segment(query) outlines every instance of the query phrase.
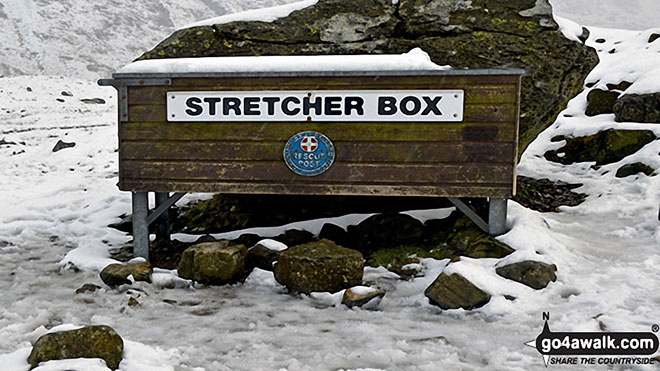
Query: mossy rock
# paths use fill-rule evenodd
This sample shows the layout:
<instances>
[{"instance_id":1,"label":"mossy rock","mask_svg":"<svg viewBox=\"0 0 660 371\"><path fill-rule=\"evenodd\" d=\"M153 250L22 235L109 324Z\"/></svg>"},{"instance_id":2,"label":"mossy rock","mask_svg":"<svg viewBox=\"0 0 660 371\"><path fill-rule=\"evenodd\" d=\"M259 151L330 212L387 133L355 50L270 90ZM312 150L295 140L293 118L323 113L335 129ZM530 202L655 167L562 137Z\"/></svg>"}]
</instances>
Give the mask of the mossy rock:
<instances>
[{"instance_id":1,"label":"mossy rock","mask_svg":"<svg viewBox=\"0 0 660 371\"><path fill-rule=\"evenodd\" d=\"M615 175L618 178L622 178L634 175L641 173L647 176L651 176L655 173L655 169L641 162L635 162L637 163L628 164L621 166L617 171Z\"/></svg>"},{"instance_id":2,"label":"mossy rock","mask_svg":"<svg viewBox=\"0 0 660 371\"><path fill-rule=\"evenodd\" d=\"M124 343L121 337L111 328L107 326L91 326L75 330L51 333L42 336L36 341L28 358L28 362L33 368L43 362L54 360L72 359L81 358L99 358L105 360L107 367L113 370L118 369L123 356Z\"/></svg>"},{"instance_id":3,"label":"mossy rock","mask_svg":"<svg viewBox=\"0 0 660 371\"><path fill-rule=\"evenodd\" d=\"M229 241L219 241L217 242L207 242L194 245L184 251L181 258L178 268L178 273L180 277L193 280L201 283L219 285L230 283L234 283L246 276L246 263L248 252L244 244L235 244Z\"/></svg>"},{"instance_id":4,"label":"mossy rock","mask_svg":"<svg viewBox=\"0 0 660 371\"><path fill-rule=\"evenodd\" d=\"M349 246L367 254L374 251L399 245L414 243L421 241L424 235L424 225L418 220L408 215L396 213L388 213L384 214L377 214L366 219L357 225L347 227L347 230L351 241Z\"/></svg>"},{"instance_id":5,"label":"mossy rock","mask_svg":"<svg viewBox=\"0 0 660 371\"><path fill-rule=\"evenodd\" d=\"M544 288L551 282L555 282L557 278L555 273L557 269L556 265L533 261L523 261L521 262L515 263L496 268L496 273L503 277L523 284L537 290Z\"/></svg>"},{"instance_id":6,"label":"mossy rock","mask_svg":"<svg viewBox=\"0 0 660 371\"><path fill-rule=\"evenodd\" d=\"M442 272L436 279L425 291L425 296L429 299L430 303L438 306L445 310L450 309L464 309L469 310L481 307L490 301L491 296L473 284L461 275L457 274L448 275Z\"/></svg>"},{"instance_id":7,"label":"mossy rock","mask_svg":"<svg viewBox=\"0 0 660 371\"><path fill-rule=\"evenodd\" d=\"M660 93L653 94L627 94L619 98L614 105L613 108L617 121L624 122L656 123L660 123Z\"/></svg>"},{"instance_id":8,"label":"mossy rock","mask_svg":"<svg viewBox=\"0 0 660 371\"><path fill-rule=\"evenodd\" d=\"M587 101L586 116L595 116L601 114L610 114L614 112L614 105L616 101L620 94L617 92L607 90L597 89L593 89L588 93L587 97Z\"/></svg>"},{"instance_id":9,"label":"mossy rock","mask_svg":"<svg viewBox=\"0 0 660 371\"><path fill-rule=\"evenodd\" d=\"M362 254L358 251L342 247L329 240L322 240L292 247L282 252L275 267L275 279L293 293L329 292L333 293L362 283L364 260Z\"/></svg>"},{"instance_id":10,"label":"mossy rock","mask_svg":"<svg viewBox=\"0 0 660 371\"><path fill-rule=\"evenodd\" d=\"M151 283L151 275L153 272L153 266L148 262L139 262L141 263L121 264L111 264L105 267L100 273L101 280L107 285L112 287L124 284L129 284L133 283L127 278L132 275L135 281L142 281Z\"/></svg>"},{"instance_id":11,"label":"mossy rock","mask_svg":"<svg viewBox=\"0 0 660 371\"><path fill-rule=\"evenodd\" d=\"M544 129L553 123L568 101L582 89L584 79L598 62L596 51L582 44L565 39L552 17L552 9L546 0L518 0L512 1L490 0L401 0L396 6L389 0L319 0L315 5L293 12L289 16L270 22L235 22L179 30L151 50L143 54L140 59L213 56L262 55L365 54L405 53L418 46L428 52L434 62L440 65L451 65L458 68L509 67L524 68L526 72L522 88L519 154Z\"/></svg>"},{"instance_id":12,"label":"mossy rock","mask_svg":"<svg viewBox=\"0 0 660 371\"><path fill-rule=\"evenodd\" d=\"M596 167L617 162L630 155L635 153L643 147L657 139L654 133L649 130L622 130L608 129L589 136L572 138L561 136L551 139L554 141L566 140L566 144L559 149L546 152L544 156L547 160L564 164L571 164L579 162L595 162Z\"/></svg>"}]
</instances>

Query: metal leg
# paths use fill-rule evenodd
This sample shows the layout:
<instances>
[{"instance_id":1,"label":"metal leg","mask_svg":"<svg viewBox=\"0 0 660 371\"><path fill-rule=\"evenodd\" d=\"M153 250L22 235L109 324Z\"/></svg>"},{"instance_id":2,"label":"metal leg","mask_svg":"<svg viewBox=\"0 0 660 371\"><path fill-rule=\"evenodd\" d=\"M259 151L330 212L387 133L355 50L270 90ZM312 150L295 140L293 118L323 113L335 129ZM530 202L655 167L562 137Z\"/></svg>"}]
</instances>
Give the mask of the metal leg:
<instances>
[{"instance_id":1,"label":"metal leg","mask_svg":"<svg viewBox=\"0 0 660 371\"><path fill-rule=\"evenodd\" d=\"M170 241L170 230L169 209L166 209L158 218L156 221L156 240L168 242ZM165 192L155 192L156 209L157 208L167 202L169 198L169 193Z\"/></svg>"},{"instance_id":2,"label":"metal leg","mask_svg":"<svg viewBox=\"0 0 660 371\"><path fill-rule=\"evenodd\" d=\"M506 232L507 206L507 199L495 198L491 198L489 201L488 234L495 236L500 235Z\"/></svg>"},{"instance_id":3,"label":"metal leg","mask_svg":"<svg viewBox=\"0 0 660 371\"><path fill-rule=\"evenodd\" d=\"M133 234L134 242L133 251L135 257L142 257L149 260L149 235L147 218L148 214L148 192L132 192L133 226Z\"/></svg>"}]
</instances>

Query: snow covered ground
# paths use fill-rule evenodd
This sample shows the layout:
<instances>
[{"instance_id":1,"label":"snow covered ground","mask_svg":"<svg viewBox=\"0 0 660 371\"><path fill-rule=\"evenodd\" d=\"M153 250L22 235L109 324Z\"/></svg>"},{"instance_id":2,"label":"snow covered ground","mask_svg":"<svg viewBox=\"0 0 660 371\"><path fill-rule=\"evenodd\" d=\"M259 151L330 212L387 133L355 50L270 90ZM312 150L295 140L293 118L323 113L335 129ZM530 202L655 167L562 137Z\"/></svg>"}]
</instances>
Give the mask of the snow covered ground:
<instances>
[{"instance_id":1,"label":"snow covered ground","mask_svg":"<svg viewBox=\"0 0 660 371\"><path fill-rule=\"evenodd\" d=\"M518 251L505 259L464 260L447 266L447 261L422 260L424 277L405 282L383 269L366 268L365 279L388 291L377 311L351 310L339 305L340 295L287 296L269 272L256 270L244 284L222 287L194 288L168 271L158 270L151 285L142 283L116 291L105 287L94 293L74 294L85 282L102 285L97 271L110 262L108 248L126 243L130 237L106 226L130 211L130 197L116 189L117 153L115 92L85 80L39 76L0 78L0 140L4 140L0 146L0 194L4 195L0 216L0 369L10 371L28 371L26 360L33 341L48 330L61 325L108 324L127 341L122 371L179 370L187 371L244 370L531 370L544 368L540 354L523 344L535 338L543 328L542 312L550 312L552 331L649 331L652 324L660 322L660 266L658 214L660 177L633 176L620 179L613 176L620 165L641 160L660 170L660 141L653 142L636 154L617 163L592 171L590 164L560 165L543 160L543 153L562 144L549 142L551 137L561 134L587 135L606 128L650 129L660 136L660 127L651 124L615 123L612 115L585 117L586 92L575 98L557 121L528 148L519 167L519 174L585 184L576 190L590 195L584 204L555 213L539 213L510 202L508 225L512 230L500 238ZM593 28L588 44L601 49L601 63L587 80L616 83L625 78L638 82L630 88L638 92L660 91L660 75L657 70L660 41L648 45L649 31L622 31ZM471 312L460 310L442 311L428 303L422 292L441 271L461 273L494 296L485 307ZM558 281L538 292L495 275L494 266L530 258L558 265ZM69 360L48 363L35 370L108 370L99 360ZM51 152L58 140L77 143L74 148ZM82 98L103 98L106 104L83 104ZM279 229L261 229L264 235L278 235ZM128 298L134 298L141 304L129 307ZM319 221L303 225L314 231ZM514 301L505 300L504 294L518 298ZM614 44L618 53L607 54ZM363 216L345 218L358 222Z\"/></svg>"}]
</instances>

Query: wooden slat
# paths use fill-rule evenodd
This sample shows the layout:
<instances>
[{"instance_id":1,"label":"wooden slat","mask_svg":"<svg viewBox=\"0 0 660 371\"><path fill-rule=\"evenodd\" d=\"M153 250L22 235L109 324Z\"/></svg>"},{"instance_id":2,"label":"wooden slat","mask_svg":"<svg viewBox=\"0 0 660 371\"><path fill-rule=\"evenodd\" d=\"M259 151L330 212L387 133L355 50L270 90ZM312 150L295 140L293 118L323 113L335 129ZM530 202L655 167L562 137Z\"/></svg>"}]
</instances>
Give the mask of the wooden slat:
<instances>
[{"instance_id":1,"label":"wooden slat","mask_svg":"<svg viewBox=\"0 0 660 371\"><path fill-rule=\"evenodd\" d=\"M515 106L512 104L499 104L495 105L487 104L479 104L475 105L465 105L464 112L464 122L513 122L515 119ZM128 118L130 122L160 122L165 123L167 114L166 105L134 105L129 107L129 116Z\"/></svg>"},{"instance_id":2,"label":"wooden slat","mask_svg":"<svg viewBox=\"0 0 660 371\"><path fill-rule=\"evenodd\" d=\"M398 86L392 91L409 90L440 89L462 89L465 93L465 104L484 104L509 103L513 104L516 100L517 87L514 83L509 85L448 85L444 86L428 85L421 87L416 85L406 86ZM216 89L207 86L193 85L175 89L171 87L137 87L129 87L128 94L130 105L154 105L163 104L166 100L166 95L168 91L224 91L241 90L245 91L272 90L283 90L281 86L272 86L265 88L261 86L235 86L231 87L221 86ZM367 89L366 87L357 87L353 85L342 90ZM310 84L296 89L297 90L312 90ZM385 88L381 87L381 89L386 90L391 87ZM368 88L379 88L377 86Z\"/></svg>"},{"instance_id":3,"label":"wooden slat","mask_svg":"<svg viewBox=\"0 0 660 371\"><path fill-rule=\"evenodd\" d=\"M317 131L329 137L332 141L341 142L356 140L397 142L404 141L498 141L513 142L515 136L513 121L506 123L447 123L440 125L425 123L239 123L124 123L120 123L120 138L124 140L156 140L179 141L205 140L256 141L277 141L286 140L297 133L304 131Z\"/></svg>"},{"instance_id":4,"label":"wooden slat","mask_svg":"<svg viewBox=\"0 0 660 371\"><path fill-rule=\"evenodd\" d=\"M323 77L315 76L307 78L303 76L289 77L258 77L254 78L238 77L210 78L195 78L191 79L177 78L172 79L172 86L177 88L187 86L199 86L212 87L220 89L242 87L253 87L257 90L267 87L277 87L283 90L289 90L295 87L299 87L305 84L311 88L321 88L328 89L338 87L352 87L413 86L425 87L436 86L482 85L503 84L516 84L517 75L455 75L453 76L343 76Z\"/></svg>"},{"instance_id":5,"label":"wooden slat","mask_svg":"<svg viewBox=\"0 0 660 371\"><path fill-rule=\"evenodd\" d=\"M410 164L399 165L389 164L381 165L357 163L336 163L324 173L313 178L296 175L281 161L273 162L236 162L166 161L148 161L124 160L121 165L122 176L126 178L151 179L162 179L244 181L270 181L292 183L311 183L334 182L346 183L366 181L379 184L396 183L424 184L445 183L490 183L507 184L511 182L512 165L508 164L503 165L475 164L447 164L442 166Z\"/></svg>"},{"instance_id":6,"label":"wooden slat","mask_svg":"<svg viewBox=\"0 0 660 371\"><path fill-rule=\"evenodd\" d=\"M336 162L357 162L366 161L374 163L386 162L395 163L506 163L511 161L515 146L511 143L403 142L380 143L376 142L335 142ZM121 142L120 155L122 160L161 160L244 161L282 161L285 140L268 142L247 142L225 141L221 142L127 141Z\"/></svg>"},{"instance_id":7,"label":"wooden slat","mask_svg":"<svg viewBox=\"0 0 660 371\"><path fill-rule=\"evenodd\" d=\"M167 192L212 192L234 194L286 194L335 195L399 196L450 197L485 197L508 198L513 197L511 186L460 184L439 184L432 186L408 185L371 185L337 184L328 185L316 184L238 183L234 182L230 183L216 180L204 182L200 181L182 181L162 179L158 180L145 180L124 178L119 184L121 191L129 191L142 192L146 191Z\"/></svg>"}]
</instances>

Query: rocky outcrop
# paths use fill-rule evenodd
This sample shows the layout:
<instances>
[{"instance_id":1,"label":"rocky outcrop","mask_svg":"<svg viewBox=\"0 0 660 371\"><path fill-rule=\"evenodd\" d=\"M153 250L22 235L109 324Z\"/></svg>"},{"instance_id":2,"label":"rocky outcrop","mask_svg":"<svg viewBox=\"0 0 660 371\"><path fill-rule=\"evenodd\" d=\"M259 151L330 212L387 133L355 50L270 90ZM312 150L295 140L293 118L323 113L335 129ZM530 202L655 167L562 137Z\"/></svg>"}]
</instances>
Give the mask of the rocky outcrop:
<instances>
[{"instance_id":1,"label":"rocky outcrop","mask_svg":"<svg viewBox=\"0 0 660 371\"><path fill-rule=\"evenodd\" d=\"M650 176L655 173L655 169L641 162L635 162L637 163L628 164L621 166L617 171L615 175L618 178L622 178L634 175L641 173Z\"/></svg>"},{"instance_id":2,"label":"rocky outcrop","mask_svg":"<svg viewBox=\"0 0 660 371\"><path fill-rule=\"evenodd\" d=\"M551 282L556 281L556 274L557 268L553 263L552 265L540 262L532 261L524 261L515 263L496 268L496 273L501 276L520 283L537 290L544 288Z\"/></svg>"},{"instance_id":3,"label":"rocky outcrop","mask_svg":"<svg viewBox=\"0 0 660 371\"><path fill-rule=\"evenodd\" d=\"M123 350L124 346L122 338L111 328L107 326L92 326L70 331L57 332L44 335L37 340L28 358L28 363L34 368L40 363L55 360L82 358L99 358L105 360L107 367L113 370L118 369L123 356Z\"/></svg>"},{"instance_id":4,"label":"rocky outcrop","mask_svg":"<svg viewBox=\"0 0 660 371\"><path fill-rule=\"evenodd\" d=\"M316 5L294 12L287 17L270 22L236 22L179 30L139 59L217 56L258 55L363 54L404 53L418 46L424 49L436 64L457 67L511 67L524 68L528 74L523 78L520 146L522 150L538 133L551 124L570 99L582 89L584 78L597 62L597 54L588 47L567 39L559 32L547 0L518 0L505 2L496 0L402 0L395 5L389 0L320 0Z\"/></svg>"},{"instance_id":5,"label":"rocky outcrop","mask_svg":"<svg viewBox=\"0 0 660 371\"><path fill-rule=\"evenodd\" d=\"M124 284L130 284L132 283L128 276L132 276L134 281L142 281L151 283L151 276L153 269L149 262L139 262L141 263L119 264L111 264L107 266L101 271L100 276L101 280L107 285L112 287Z\"/></svg>"},{"instance_id":6,"label":"rocky outcrop","mask_svg":"<svg viewBox=\"0 0 660 371\"><path fill-rule=\"evenodd\" d=\"M592 89L587 96L587 107L585 112L587 116L595 116L601 114L609 114L613 113L613 108L616 101L620 94L620 93L613 91L598 89Z\"/></svg>"},{"instance_id":7,"label":"rocky outcrop","mask_svg":"<svg viewBox=\"0 0 660 371\"><path fill-rule=\"evenodd\" d=\"M279 283L286 286L289 291L294 293L329 292L333 293L362 283L364 260L360 252L339 246L328 240L317 241L292 247L282 252L275 267L274 276Z\"/></svg>"},{"instance_id":8,"label":"rocky outcrop","mask_svg":"<svg viewBox=\"0 0 660 371\"><path fill-rule=\"evenodd\" d=\"M515 201L527 208L543 212L554 212L558 211L560 206L577 206L586 200L587 195L582 193L574 192L573 189L583 186L580 184L571 184L559 181L551 181L548 179L535 179L527 177L518 176L517 181L517 192L513 199Z\"/></svg>"},{"instance_id":9,"label":"rocky outcrop","mask_svg":"<svg viewBox=\"0 0 660 371\"><path fill-rule=\"evenodd\" d=\"M193 280L201 283L219 285L236 282L244 277L248 252L245 245L232 243L228 241L199 243L190 247L183 252L178 268L178 273L180 277Z\"/></svg>"},{"instance_id":10,"label":"rocky outcrop","mask_svg":"<svg viewBox=\"0 0 660 371\"><path fill-rule=\"evenodd\" d=\"M565 140L566 144L559 149L546 152L544 156L547 160L564 164L570 164L578 162L595 162L596 167L617 162L630 155L633 154L646 145L657 139L654 133L649 130L622 130L608 129L586 137L577 137L573 138L561 136L552 138L553 142Z\"/></svg>"},{"instance_id":11,"label":"rocky outcrop","mask_svg":"<svg viewBox=\"0 0 660 371\"><path fill-rule=\"evenodd\" d=\"M425 291L425 296L429 299L431 304L437 305L443 309L457 309L462 308L468 310L481 307L489 302L491 297L489 294L480 289L465 278L458 274L454 274L448 275L442 272L436 279Z\"/></svg>"}]
</instances>

